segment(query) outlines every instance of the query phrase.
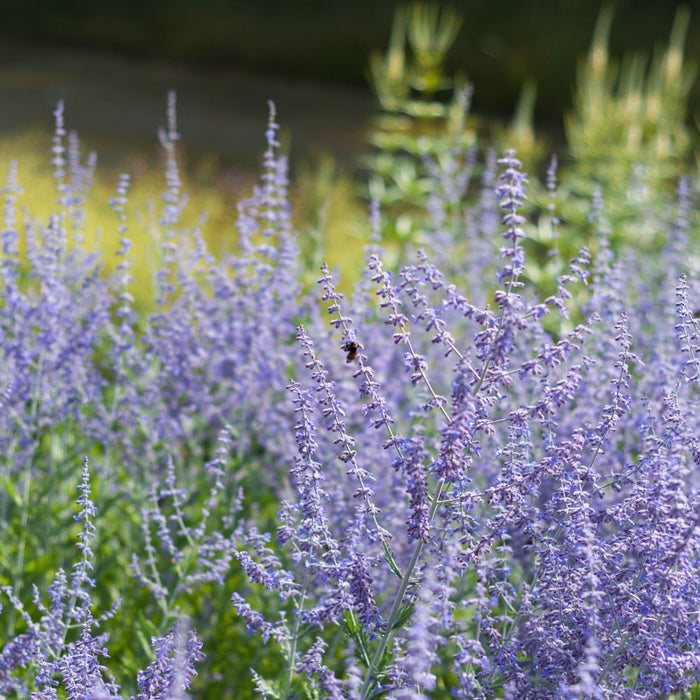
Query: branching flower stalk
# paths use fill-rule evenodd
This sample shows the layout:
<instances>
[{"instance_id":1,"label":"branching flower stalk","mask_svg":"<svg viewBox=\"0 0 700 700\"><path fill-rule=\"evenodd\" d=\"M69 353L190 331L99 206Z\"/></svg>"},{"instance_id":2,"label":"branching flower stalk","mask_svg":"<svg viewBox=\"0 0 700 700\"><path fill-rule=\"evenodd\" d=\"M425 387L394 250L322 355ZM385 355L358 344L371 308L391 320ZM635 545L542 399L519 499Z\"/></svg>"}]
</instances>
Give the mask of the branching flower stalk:
<instances>
[{"instance_id":1,"label":"branching flower stalk","mask_svg":"<svg viewBox=\"0 0 700 700\"><path fill-rule=\"evenodd\" d=\"M524 269L523 252L520 241L525 235L521 227L525 220L516 212L522 205L521 199L524 195L525 178L520 172L520 165L513 152L509 152L499 163L508 167L501 177L501 184L497 191L504 213L503 222L509 229L503 236L512 244L511 250L503 250L503 256L510 259L510 264L505 265L500 277L508 280L505 293L496 297L501 310L493 340L494 344L499 339L506 321L506 316L511 307L513 289L521 285L518 279ZM392 287L389 276L382 268L378 256L372 256L368 267L376 273L372 280L383 283L378 293L385 300L382 305L390 308L391 314L387 322L397 328L393 342L406 344L414 367L448 424L453 420L443 405L444 399L436 394L425 372L426 363L417 355L410 341L407 318L400 312L400 303ZM400 615L405 596L427 541L427 536L417 540L411 557L396 592L384 633L380 639L371 664L367 671L361 691L362 700L368 697L375 679L376 673ZM434 492L430 498L427 520L428 526L433 524L447 481L447 476L443 475L439 480ZM490 353L485 359L483 367L471 392L473 398L479 393L493 360ZM338 308L339 322L347 332ZM387 424L390 437L395 443L393 432ZM414 384L419 380L411 378Z\"/></svg>"},{"instance_id":2,"label":"branching flower stalk","mask_svg":"<svg viewBox=\"0 0 700 700\"><path fill-rule=\"evenodd\" d=\"M425 543L422 538L417 541L405 572L400 572L390 551L382 530L376 519L376 507L370 511L380 536L385 554L392 558L388 560L392 569L400 579L399 586L383 633L369 667L361 691L361 697L365 698L370 690L377 669L389 641L401 609L402 602ZM350 318L343 316L340 305L341 296L332 287L332 280L327 265L323 264L321 282L324 286L323 300L333 300L328 312L337 317L330 323L342 331L341 342L356 341ZM398 313L398 307L392 296L395 324L398 329L394 342L403 342L408 345L411 356L416 362L421 377L425 382L435 401L449 421L449 416L445 411L441 401L426 376L423 367L410 342L407 326L407 319ZM375 428L384 425L391 443L397 452L399 459L403 460L404 456L391 425L393 421L383 408L381 398L374 399L379 406L381 418L375 422ZM359 367L354 376L362 376L369 387L374 385L373 373L366 364L367 357L360 352L356 355ZM428 523L433 521L445 482L444 477L438 486L437 497L433 498L428 514ZM378 277L382 277L378 257L373 261Z\"/></svg>"}]
</instances>

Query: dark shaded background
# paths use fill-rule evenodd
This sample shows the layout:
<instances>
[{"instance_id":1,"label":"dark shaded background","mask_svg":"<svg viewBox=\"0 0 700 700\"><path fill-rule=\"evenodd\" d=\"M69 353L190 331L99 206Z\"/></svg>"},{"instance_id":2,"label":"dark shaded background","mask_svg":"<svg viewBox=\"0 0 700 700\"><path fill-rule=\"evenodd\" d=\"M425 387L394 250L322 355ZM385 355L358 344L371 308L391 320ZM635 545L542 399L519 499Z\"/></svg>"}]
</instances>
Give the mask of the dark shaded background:
<instances>
[{"instance_id":1,"label":"dark shaded background","mask_svg":"<svg viewBox=\"0 0 700 700\"><path fill-rule=\"evenodd\" d=\"M260 147L268 98L277 101L281 122L290 128L294 147L303 151L332 150L343 158L355 149L375 105L365 79L369 51L386 48L395 3L384 0L199 0L2 0L0 28L0 131L13 131L36 121L45 124L57 99L64 98L75 127L113 154L124 148L110 145L110 136L128 135L129 145L137 148L153 138L156 124L162 123L164 93L169 86L178 89L183 134L194 152L218 152L224 163L241 162L248 166ZM465 22L451 57L451 67L466 73L475 87L474 106L479 113L509 117L524 80L534 77L538 85L537 120L553 133L561 132L562 115L570 106L577 59L587 51L601 2L586 0L464 0L442 3L463 13ZM617 0L611 40L612 55L651 50L667 41L677 5L683 3L643 0ZM691 23L686 54L693 60L700 58L700 1L690 2ZM700 90L695 84L690 113L700 113Z\"/></svg>"}]
</instances>

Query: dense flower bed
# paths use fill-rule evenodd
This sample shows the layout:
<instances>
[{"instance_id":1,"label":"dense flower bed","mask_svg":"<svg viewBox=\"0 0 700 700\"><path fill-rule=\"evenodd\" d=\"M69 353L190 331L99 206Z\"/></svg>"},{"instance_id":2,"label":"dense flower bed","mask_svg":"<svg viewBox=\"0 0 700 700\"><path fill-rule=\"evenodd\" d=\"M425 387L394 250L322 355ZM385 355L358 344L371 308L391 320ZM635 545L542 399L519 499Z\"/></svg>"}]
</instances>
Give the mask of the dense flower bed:
<instances>
[{"instance_id":1,"label":"dense flower bed","mask_svg":"<svg viewBox=\"0 0 700 700\"><path fill-rule=\"evenodd\" d=\"M364 275L347 299L325 265L317 289L305 289L288 199L286 161L277 151L275 116L270 121L261 184L238 208L238 254L214 260L198 232L179 225L185 201L177 168L173 103L169 129L161 136L167 158L154 312L137 316L129 288L131 255L128 176L121 177L113 203L122 243L116 277L100 276L100 256L81 249L82 209L92 176L73 139L67 153L60 107L53 153L60 200L47 223L17 211L18 175L12 168L4 192L0 321L2 591L0 692L4 697L153 698L196 697L466 698L661 697L698 687L700 668L700 454L698 281L688 240L696 207L695 181L682 178L675 205L653 215L666 226L663 250L654 256L639 248L612 249L603 199L594 196L589 219L598 250L581 249L548 297L529 283L525 252L527 179L515 154L464 158L464 169L481 169L482 192L471 200L458 242L445 235L436 201L425 245L391 270L377 241L382 212L372 207ZM441 172L435 163L436 193L450 175L458 190L469 174ZM556 197L555 168L551 168L550 195Z\"/></svg>"}]
</instances>

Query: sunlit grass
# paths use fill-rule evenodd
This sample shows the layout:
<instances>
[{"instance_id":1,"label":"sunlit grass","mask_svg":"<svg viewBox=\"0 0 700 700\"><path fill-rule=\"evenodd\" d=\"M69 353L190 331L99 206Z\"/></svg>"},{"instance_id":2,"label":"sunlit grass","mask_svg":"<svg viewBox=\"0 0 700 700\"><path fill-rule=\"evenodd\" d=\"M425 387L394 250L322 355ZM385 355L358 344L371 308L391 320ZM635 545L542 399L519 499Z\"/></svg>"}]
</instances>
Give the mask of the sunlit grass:
<instances>
[{"instance_id":1,"label":"sunlit grass","mask_svg":"<svg viewBox=\"0 0 700 700\"><path fill-rule=\"evenodd\" d=\"M119 262L119 220L109 201L115 197L119 175L125 171L132 178L125 209L126 235L133 243L132 290L138 309L149 310L155 298L155 272L159 251L165 182L162 164L137 153L126 155L118 166L98 164L91 185L85 195L84 215L71 243L100 252L105 277L113 274ZM294 180L294 206L292 214L308 282L313 283L323 260L341 271L342 286L349 290L360 274L366 237L367 206L360 196L360 187L350 174L339 171L330 155L301 166ZM257 173L243 170L223 169L214 159L201 159L181 166L182 191L187 201L182 213L182 229L199 229L209 250L217 259L237 249L236 223L238 202L251 194ZM51 134L36 130L0 137L0 178L5 179L13 160L18 164L18 179L22 190L17 197L17 209L20 222L47 223L60 198L51 163Z\"/></svg>"}]
</instances>

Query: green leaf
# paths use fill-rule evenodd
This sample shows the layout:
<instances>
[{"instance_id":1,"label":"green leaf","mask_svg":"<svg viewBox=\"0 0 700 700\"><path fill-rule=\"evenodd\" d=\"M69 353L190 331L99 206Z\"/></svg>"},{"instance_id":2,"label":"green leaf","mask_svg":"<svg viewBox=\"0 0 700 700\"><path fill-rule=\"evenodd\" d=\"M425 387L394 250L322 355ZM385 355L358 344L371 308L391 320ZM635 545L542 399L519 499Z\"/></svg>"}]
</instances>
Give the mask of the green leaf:
<instances>
[{"instance_id":1,"label":"green leaf","mask_svg":"<svg viewBox=\"0 0 700 700\"><path fill-rule=\"evenodd\" d=\"M264 697L268 697L273 698L276 700L281 700L282 696L281 690L277 687L271 682L260 677L258 682L264 694Z\"/></svg>"},{"instance_id":2,"label":"green leaf","mask_svg":"<svg viewBox=\"0 0 700 700\"><path fill-rule=\"evenodd\" d=\"M345 633L353 639L361 656L364 663L369 666L371 662L371 655L369 651L369 640L365 631L351 612L346 611L343 625Z\"/></svg>"},{"instance_id":3,"label":"green leaf","mask_svg":"<svg viewBox=\"0 0 700 700\"><path fill-rule=\"evenodd\" d=\"M22 498L13 480L6 476L0 477L0 485L7 496L9 496L17 507L21 507L22 503Z\"/></svg>"},{"instance_id":4,"label":"green leaf","mask_svg":"<svg viewBox=\"0 0 700 700\"><path fill-rule=\"evenodd\" d=\"M403 628L408 621L411 617L414 611L415 607L413 604L407 604L402 607L392 628L392 630Z\"/></svg>"},{"instance_id":5,"label":"green leaf","mask_svg":"<svg viewBox=\"0 0 700 700\"><path fill-rule=\"evenodd\" d=\"M388 543L384 540L382 540L382 550L386 561L389 565L392 571L399 579L403 579L403 574L400 569L389 547Z\"/></svg>"}]
</instances>

